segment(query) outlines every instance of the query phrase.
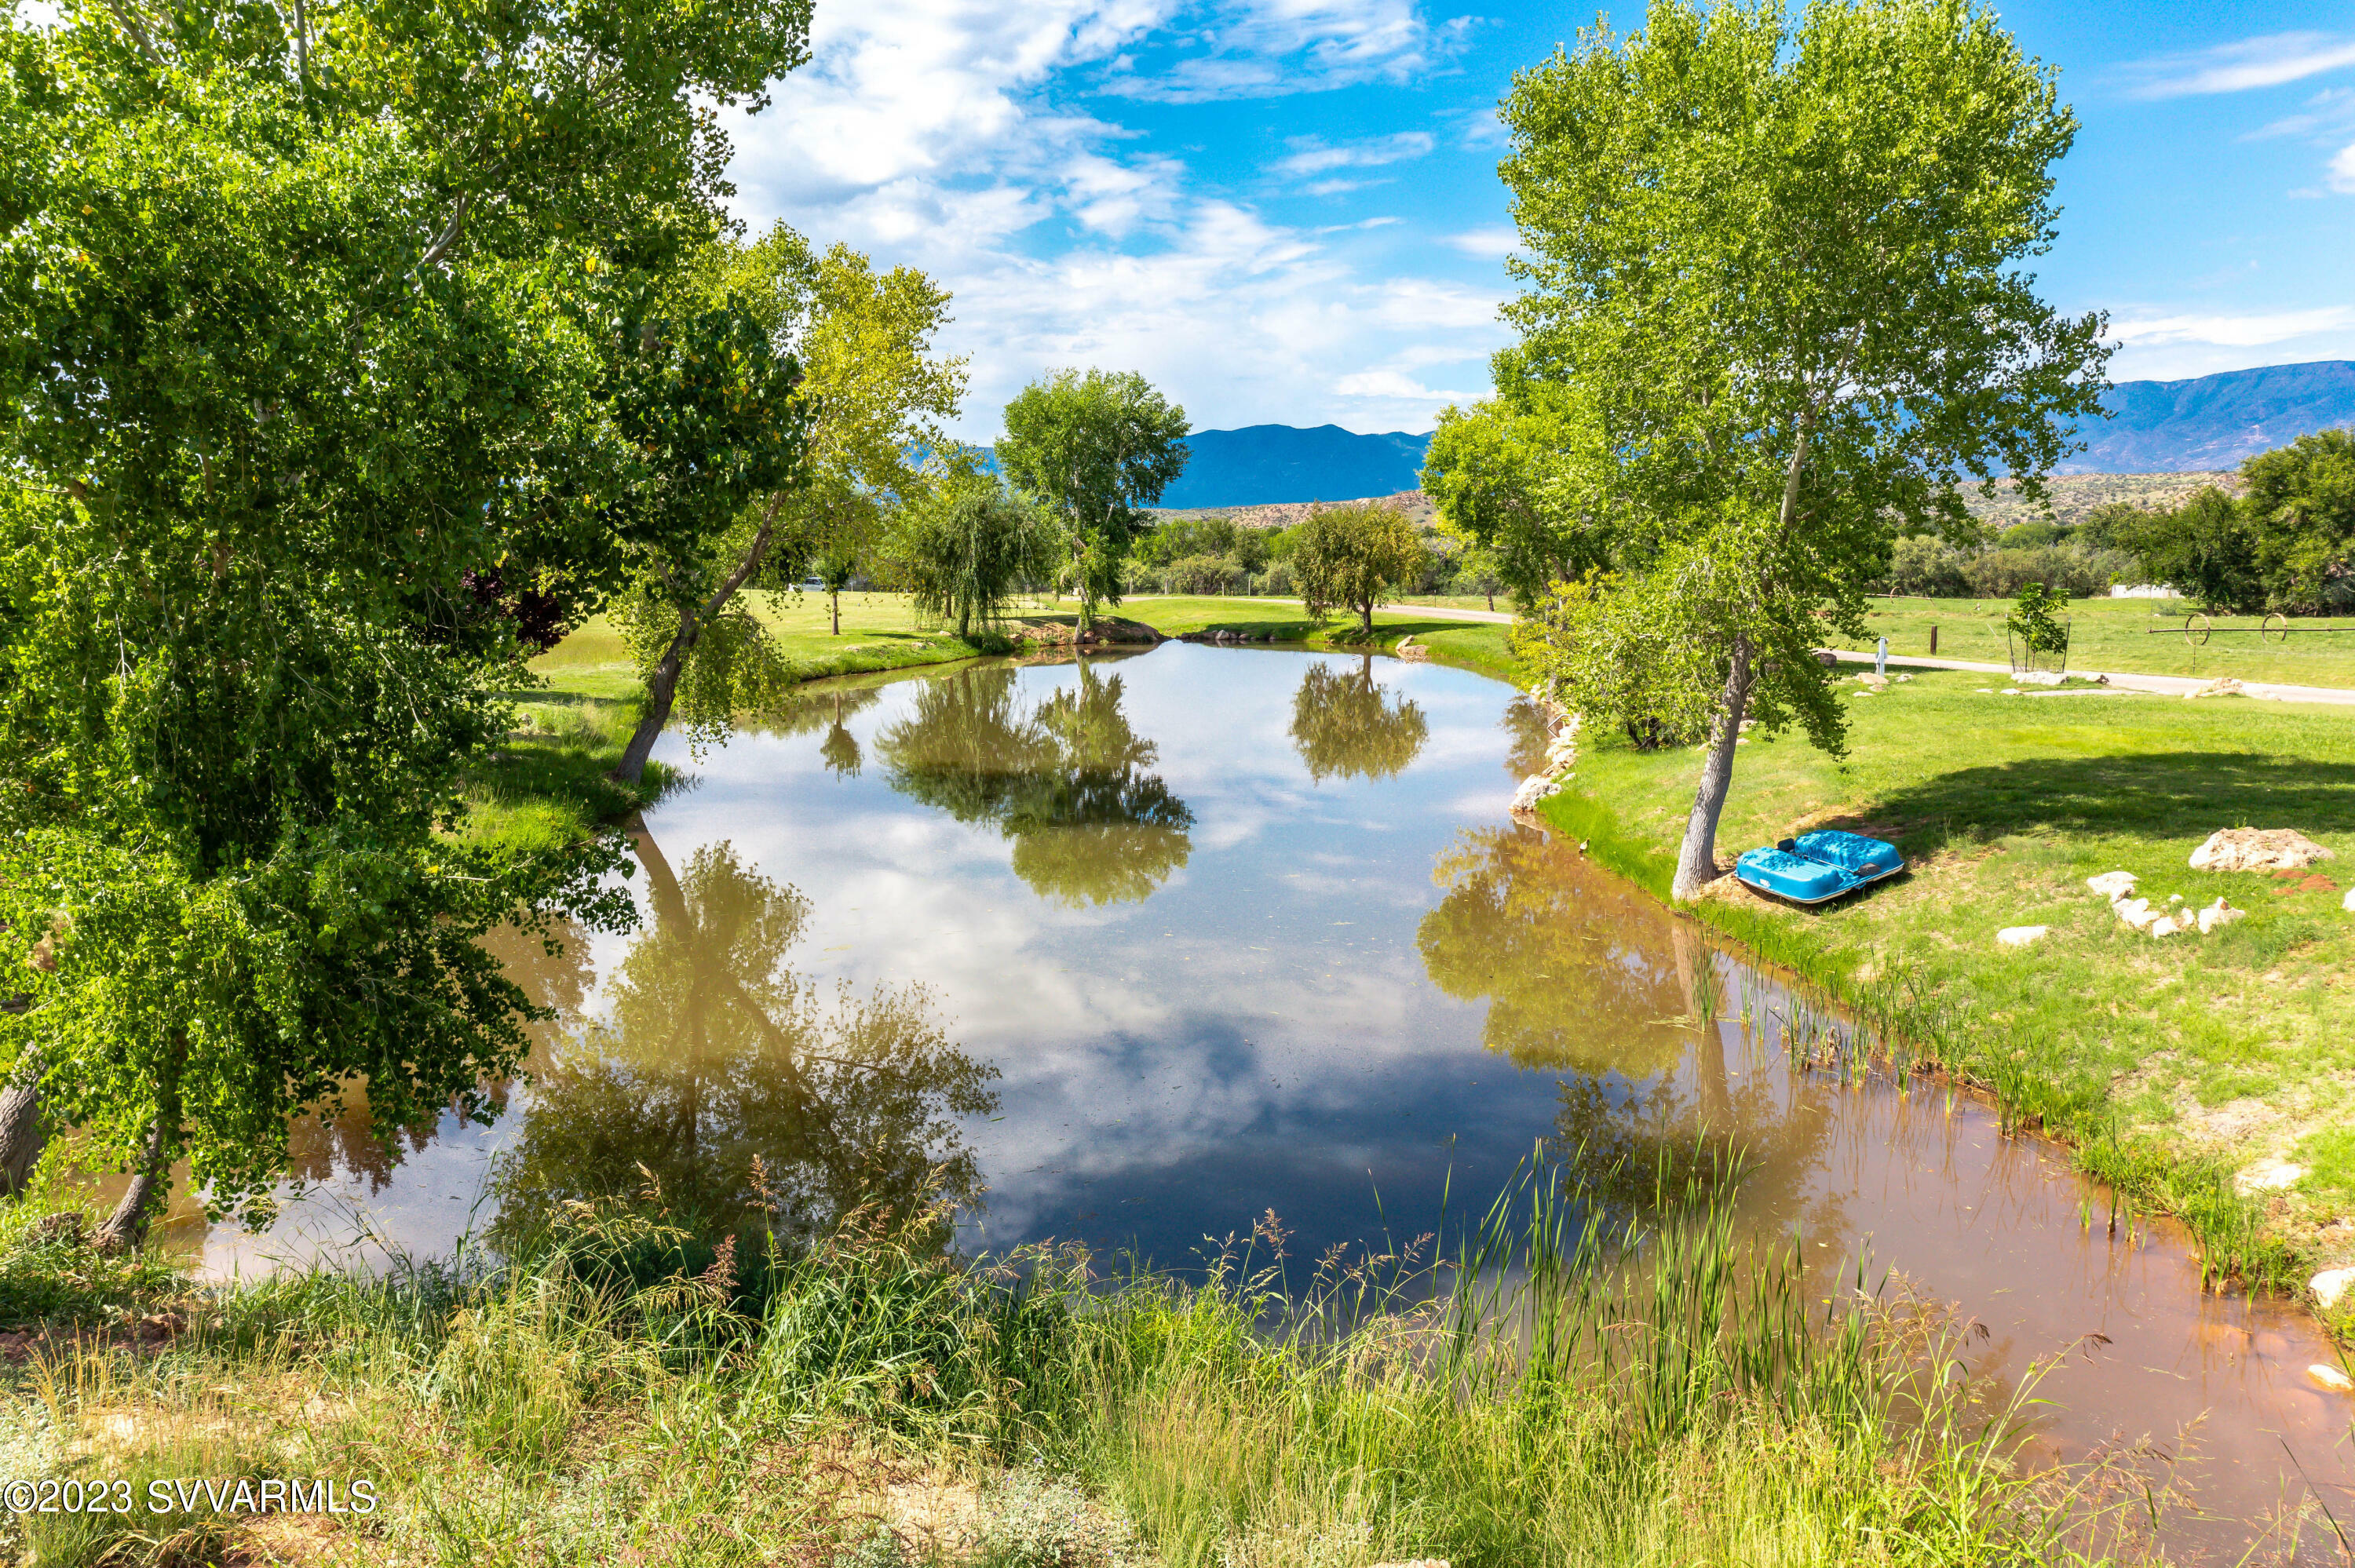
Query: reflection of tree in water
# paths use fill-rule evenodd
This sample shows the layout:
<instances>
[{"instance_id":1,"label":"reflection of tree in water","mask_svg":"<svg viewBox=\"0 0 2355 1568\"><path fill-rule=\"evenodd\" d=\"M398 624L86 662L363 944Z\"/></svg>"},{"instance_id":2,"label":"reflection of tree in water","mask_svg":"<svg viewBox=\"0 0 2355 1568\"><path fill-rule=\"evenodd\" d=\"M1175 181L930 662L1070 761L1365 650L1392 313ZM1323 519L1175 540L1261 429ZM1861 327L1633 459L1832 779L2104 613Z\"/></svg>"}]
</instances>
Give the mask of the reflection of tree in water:
<instances>
[{"instance_id":1,"label":"reflection of tree in water","mask_svg":"<svg viewBox=\"0 0 2355 1568\"><path fill-rule=\"evenodd\" d=\"M1290 736L1313 780L1320 782L1328 776L1385 778L1400 773L1416 758L1427 739L1428 726L1423 712L1412 699L1385 692L1373 679L1371 655L1366 655L1357 670L1322 661L1311 662L1295 694Z\"/></svg>"},{"instance_id":2,"label":"reflection of tree in water","mask_svg":"<svg viewBox=\"0 0 2355 1568\"><path fill-rule=\"evenodd\" d=\"M523 1234L562 1201L642 1192L650 1173L671 1212L706 1232L771 1224L787 1244L808 1238L864 1202L910 1212L932 1197L971 1205L979 1194L978 1169L956 1120L994 1109L993 1069L976 1063L945 1040L921 990L880 990L861 1000L842 988L827 1011L809 981L783 966L808 912L802 896L741 866L729 844L700 848L677 877L650 839L639 837L655 916L619 964L607 989L611 1014L549 1048L536 1071L532 1111L492 1178L503 1238ZM767 1194L755 1192L754 1160L767 1171Z\"/></svg>"},{"instance_id":3,"label":"reflection of tree in water","mask_svg":"<svg viewBox=\"0 0 2355 1568\"><path fill-rule=\"evenodd\" d=\"M797 735L826 731L819 754L831 772L854 778L862 770L863 756L858 741L847 727L847 719L878 702L881 689L837 682L815 687L794 688L762 717L762 727L780 734Z\"/></svg>"},{"instance_id":4,"label":"reflection of tree in water","mask_svg":"<svg viewBox=\"0 0 2355 1568\"><path fill-rule=\"evenodd\" d=\"M1124 685L1119 675L1101 676L1082 659L1075 688L1059 691L1026 712L1018 701L1017 671L1007 667L969 668L923 683L910 716L887 726L876 740L894 789L966 822L993 821L1014 843L1012 869L1039 895L1073 906L1141 900L1156 889L1190 853L1191 812L1150 769L1158 747L1135 734L1121 711Z\"/></svg>"},{"instance_id":5,"label":"reflection of tree in water","mask_svg":"<svg viewBox=\"0 0 2355 1568\"><path fill-rule=\"evenodd\" d=\"M1508 705L1500 724L1510 740L1506 765L1507 774L1516 781L1542 770L1552 736L1546 714L1528 696L1518 697Z\"/></svg>"},{"instance_id":6,"label":"reflection of tree in water","mask_svg":"<svg viewBox=\"0 0 2355 1568\"><path fill-rule=\"evenodd\" d=\"M1832 1128L1827 1107L1810 1092L1784 1107L1763 1075L1731 1083L1720 1028L1701 1022L1697 983L1713 958L1695 929L1561 843L1529 828L1467 831L1433 869L1444 895L1418 928L1418 944L1433 982L1454 998L1489 1002L1483 1044L1525 1067L1561 1071L1554 1139L1557 1154L1576 1160L1582 1189L1626 1213L1652 1209L1657 1196L1675 1202L1691 1181L1707 1187L1738 1180L1745 1213L1778 1224L1796 1217Z\"/></svg>"},{"instance_id":7,"label":"reflection of tree in water","mask_svg":"<svg viewBox=\"0 0 2355 1568\"><path fill-rule=\"evenodd\" d=\"M289 1122L289 1173L298 1181L325 1181L341 1173L365 1179L371 1195L381 1192L408 1157L425 1151L441 1126L438 1116L389 1128L376 1127L364 1082L355 1080L333 1101L315 1106ZM486 932L480 944L502 963L505 972L534 1001L556 1016L525 1022L536 1054L545 1050L556 1035L557 1020L575 1014L593 978L581 932L569 922L556 921L546 933L531 933L510 925ZM505 1113L512 1085L500 1079L482 1086L485 1103L495 1117Z\"/></svg>"}]
</instances>

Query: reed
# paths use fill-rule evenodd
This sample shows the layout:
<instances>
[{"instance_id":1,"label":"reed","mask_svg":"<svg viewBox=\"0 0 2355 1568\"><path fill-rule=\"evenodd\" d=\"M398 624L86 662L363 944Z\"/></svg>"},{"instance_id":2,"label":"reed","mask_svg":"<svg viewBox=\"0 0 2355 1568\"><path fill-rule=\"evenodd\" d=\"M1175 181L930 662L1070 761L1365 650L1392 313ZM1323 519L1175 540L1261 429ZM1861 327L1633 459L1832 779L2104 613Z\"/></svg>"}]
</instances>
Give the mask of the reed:
<instances>
[{"instance_id":1,"label":"reed","mask_svg":"<svg viewBox=\"0 0 2355 1568\"><path fill-rule=\"evenodd\" d=\"M1452 1239L1294 1266L1273 1215L1192 1278L1100 1267L1083 1250L1039 1248L991 1264L957 1260L918 1241L939 1231L864 1215L806 1254L735 1252L690 1272L687 1234L637 1207L575 1205L531 1257L404 1266L385 1276L292 1272L222 1293L160 1354L90 1340L52 1345L13 1385L2 1453L54 1475L372 1477L386 1502L319 1529L312 1560L858 1563L1154 1562L1171 1568L1362 1563L1435 1556L1457 1564L2058 1563L2130 1560L2140 1540L2103 1487L2082 1475L2022 1476L2009 1463L2027 1390L1998 1397L1960 1373L1959 1330L1863 1278L1809 1279L1796 1243L1751 1254L1735 1244L1731 1184L1656 1176L1648 1202L1627 1204L1627 1172L1582 1181L1570 1165L1537 1160ZM158 1516L13 1521L33 1562L159 1563L293 1550L255 1523L196 1508ZM917 1482L960 1503L944 1533L925 1534L901 1505Z\"/></svg>"}]
</instances>

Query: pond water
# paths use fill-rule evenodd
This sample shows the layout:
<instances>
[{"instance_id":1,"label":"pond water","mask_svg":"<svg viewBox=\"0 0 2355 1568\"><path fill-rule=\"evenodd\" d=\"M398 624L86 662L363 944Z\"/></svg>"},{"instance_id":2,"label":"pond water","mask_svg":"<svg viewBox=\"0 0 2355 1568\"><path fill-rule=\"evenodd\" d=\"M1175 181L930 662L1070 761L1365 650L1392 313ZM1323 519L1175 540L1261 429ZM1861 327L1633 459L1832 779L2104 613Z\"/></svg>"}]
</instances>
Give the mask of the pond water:
<instances>
[{"instance_id":1,"label":"pond water","mask_svg":"<svg viewBox=\"0 0 2355 1568\"><path fill-rule=\"evenodd\" d=\"M2346 1400L2307 1381L2329 1347L2295 1308L2202 1295L2194 1255L2168 1224L2111 1235L2105 1199L2046 1145L2005 1137L1982 1106L1792 1067L1781 1041L1805 1005L1565 845L1508 820L1510 789L1544 745L1535 715L1500 683L1427 663L1169 643L1146 653L1079 663L986 664L826 684L777 722L696 758L673 736L659 753L691 779L647 814L637 840L639 930L511 948L510 961L559 1012L496 1125L422 1127L380 1150L356 1116L298 1128L297 1162L311 1185L268 1232L192 1235L214 1272L354 1244L432 1255L565 1199L655 1181L679 1207L726 1218L759 1202L813 1229L869 1193L955 1201L964 1246L999 1252L1052 1236L1178 1267L1273 1210L1301 1259L1337 1244L1402 1242L1485 1205L1537 1145L1644 1163L1733 1144L1752 1164L1737 1200L1754 1234L1798 1234L1827 1289L1865 1260L1987 1326L1973 1360L2002 1378L2066 1352L2041 1384L2042 1446L2066 1457L2147 1436L2171 1453L2209 1518L2169 1528L2183 1557L2232 1562L2257 1519L2316 1484L2342 1520L2353 1514Z\"/></svg>"}]
</instances>

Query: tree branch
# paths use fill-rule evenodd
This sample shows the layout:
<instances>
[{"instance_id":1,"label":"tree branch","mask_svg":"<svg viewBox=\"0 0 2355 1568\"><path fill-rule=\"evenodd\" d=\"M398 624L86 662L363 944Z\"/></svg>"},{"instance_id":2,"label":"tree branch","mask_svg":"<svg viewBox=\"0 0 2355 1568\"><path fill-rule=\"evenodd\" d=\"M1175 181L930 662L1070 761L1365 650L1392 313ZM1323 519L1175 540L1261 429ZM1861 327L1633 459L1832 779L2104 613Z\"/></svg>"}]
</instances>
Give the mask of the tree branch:
<instances>
[{"instance_id":1,"label":"tree branch","mask_svg":"<svg viewBox=\"0 0 2355 1568\"><path fill-rule=\"evenodd\" d=\"M417 263L416 271L439 264L461 238L471 198L470 193L460 192L450 221L442 232L432 244Z\"/></svg>"},{"instance_id":2,"label":"tree branch","mask_svg":"<svg viewBox=\"0 0 2355 1568\"><path fill-rule=\"evenodd\" d=\"M165 69L167 64L146 29L123 0L105 0L108 7L123 28L151 63L160 70Z\"/></svg>"}]
</instances>

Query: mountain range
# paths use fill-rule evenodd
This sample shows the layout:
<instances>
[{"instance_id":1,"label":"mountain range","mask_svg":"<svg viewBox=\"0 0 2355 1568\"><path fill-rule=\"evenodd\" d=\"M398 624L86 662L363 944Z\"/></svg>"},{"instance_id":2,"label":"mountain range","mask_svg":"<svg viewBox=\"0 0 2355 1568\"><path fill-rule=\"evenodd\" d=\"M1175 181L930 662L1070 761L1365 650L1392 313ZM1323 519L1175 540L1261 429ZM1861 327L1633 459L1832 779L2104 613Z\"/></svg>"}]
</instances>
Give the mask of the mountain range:
<instances>
[{"instance_id":1,"label":"mountain range","mask_svg":"<svg viewBox=\"0 0 2355 1568\"><path fill-rule=\"evenodd\" d=\"M2190 472L2230 469L2248 457L2318 429L2355 426L2355 361L2327 361L2229 372L2183 381L2119 383L2104 399L2112 418L2083 430L2086 448L2058 465L2059 474ZM1188 440L1193 453L1184 475L1161 497L1163 510L1195 511L1259 504L1380 497L1414 488L1430 435L1401 432L1358 434L1329 424L1306 429L1278 424L1197 432Z\"/></svg>"}]
</instances>

